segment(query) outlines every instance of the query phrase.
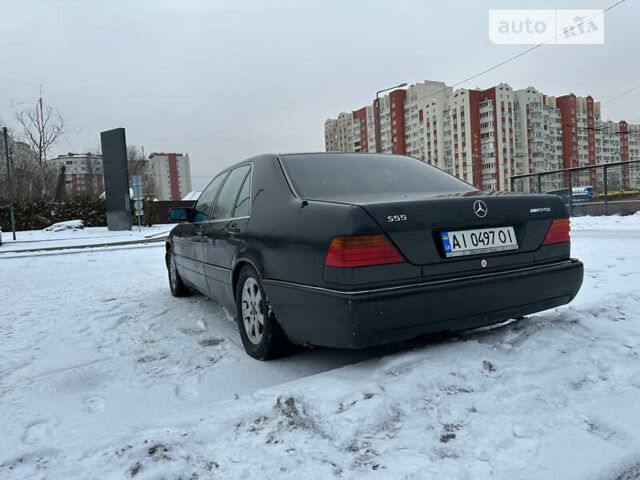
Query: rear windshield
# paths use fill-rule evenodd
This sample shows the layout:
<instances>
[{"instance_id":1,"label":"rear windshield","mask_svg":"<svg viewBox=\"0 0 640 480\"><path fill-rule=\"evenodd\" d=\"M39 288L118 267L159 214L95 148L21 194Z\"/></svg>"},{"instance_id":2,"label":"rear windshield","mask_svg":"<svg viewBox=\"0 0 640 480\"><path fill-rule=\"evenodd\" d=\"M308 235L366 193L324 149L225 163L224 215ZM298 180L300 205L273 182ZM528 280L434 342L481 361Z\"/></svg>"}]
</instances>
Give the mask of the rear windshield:
<instances>
[{"instance_id":1,"label":"rear windshield","mask_svg":"<svg viewBox=\"0 0 640 480\"><path fill-rule=\"evenodd\" d=\"M299 155L284 155L280 157L296 192L302 197L312 199L321 199L336 196L366 194L421 193L431 194L467 192L477 190L468 184L436 168L416 159L404 156L360 154L303 154Z\"/></svg>"}]
</instances>

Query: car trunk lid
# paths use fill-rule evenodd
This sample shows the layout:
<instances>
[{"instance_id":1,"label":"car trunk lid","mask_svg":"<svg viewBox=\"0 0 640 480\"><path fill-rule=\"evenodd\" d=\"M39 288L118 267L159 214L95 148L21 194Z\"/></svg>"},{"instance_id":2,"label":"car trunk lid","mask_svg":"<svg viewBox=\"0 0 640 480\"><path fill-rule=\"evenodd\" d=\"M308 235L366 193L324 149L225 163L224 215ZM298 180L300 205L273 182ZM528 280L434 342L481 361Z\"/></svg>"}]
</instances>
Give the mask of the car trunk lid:
<instances>
[{"instance_id":1,"label":"car trunk lid","mask_svg":"<svg viewBox=\"0 0 640 480\"><path fill-rule=\"evenodd\" d=\"M432 265L459 262L464 270L464 263L481 256L488 258L512 256L515 262L533 263L533 257L522 255L538 250L553 219L567 216L566 207L557 196L470 192L464 194L424 195L394 195L348 196L324 199L328 201L358 205L366 211L389 237L404 257L411 263L417 265ZM519 248L512 250L448 258L443 244L442 233L447 232L490 228L513 227ZM473 265L479 263L474 259Z\"/></svg>"}]
</instances>

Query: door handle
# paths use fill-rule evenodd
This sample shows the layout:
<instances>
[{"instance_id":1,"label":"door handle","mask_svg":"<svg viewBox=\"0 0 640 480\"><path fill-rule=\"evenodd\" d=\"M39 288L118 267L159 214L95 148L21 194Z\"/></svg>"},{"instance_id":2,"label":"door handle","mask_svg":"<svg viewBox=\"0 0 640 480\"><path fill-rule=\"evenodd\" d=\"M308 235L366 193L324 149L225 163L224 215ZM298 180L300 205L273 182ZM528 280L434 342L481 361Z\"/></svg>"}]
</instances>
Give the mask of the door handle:
<instances>
[{"instance_id":1,"label":"door handle","mask_svg":"<svg viewBox=\"0 0 640 480\"><path fill-rule=\"evenodd\" d=\"M239 234L240 232L240 228L236 221L226 225L226 227L227 231L231 234Z\"/></svg>"}]
</instances>

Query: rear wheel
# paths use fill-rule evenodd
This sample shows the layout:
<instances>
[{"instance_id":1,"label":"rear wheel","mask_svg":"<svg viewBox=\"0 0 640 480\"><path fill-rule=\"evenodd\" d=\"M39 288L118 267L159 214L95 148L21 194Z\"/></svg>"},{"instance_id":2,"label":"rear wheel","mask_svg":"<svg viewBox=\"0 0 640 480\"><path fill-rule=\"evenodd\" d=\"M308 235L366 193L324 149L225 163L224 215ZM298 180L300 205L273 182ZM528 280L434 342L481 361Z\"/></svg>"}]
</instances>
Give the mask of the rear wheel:
<instances>
[{"instance_id":1,"label":"rear wheel","mask_svg":"<svg viewBox=\"0 0 640 480\"><path fill-rule=\"evenodd\" d=\"M284 356L292 352L292 345L285 336L275 316L268 303L258 275L252 267L244 266L239 275L236 291L237 320L241 338L246 351L251 357L261 360L269 360Z\"/></svg>"},{"instance_id":2,"label":"rear wheel","mask_svg":"<svg viewBox=\"0 0 640 480\"><path fill-rule=\"evenodd\" d=\"M176 262L175 257L172 250L170 250L167 255L167 264L169 280L170 289L173 296L178 297L188 296L193 295L193 292L185 285L180 276L177 270Z\"/></svg>"}]
</instances>

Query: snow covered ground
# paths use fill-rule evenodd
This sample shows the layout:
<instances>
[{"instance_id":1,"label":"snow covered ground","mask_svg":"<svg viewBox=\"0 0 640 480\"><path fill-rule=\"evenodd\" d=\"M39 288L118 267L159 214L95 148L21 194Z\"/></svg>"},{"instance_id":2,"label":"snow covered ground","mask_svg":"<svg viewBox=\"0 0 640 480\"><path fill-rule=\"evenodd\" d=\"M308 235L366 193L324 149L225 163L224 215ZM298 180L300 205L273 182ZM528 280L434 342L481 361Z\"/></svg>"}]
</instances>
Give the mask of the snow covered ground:
<instances>
[{"instance_id":1,"label":"snow covered ground","mask_svg":"<svg viewBox=\"0 0 640 480\"><path fill-rule=\"evenodd\" d=\"M54 255L30 254L18 259L0 255L3 300L0 306L0 479L319 478L367 478L632 479L640 475L640 216L573 219L573 254L586 264L583 288L572 304L498 327L356 352L320 349L262 364L245 355L232 317L215 303L200 296L177 300L168 293L162 243L139 248L71 250Z\"/></svg>"},{"instance_id":2,"label":"snow covered ground","mask_svg":"<svg viewBox=\"0 0 640 480\"><path fill-rule=\"evenodd\" d=\"M614 230L640 230L640 210L633 215L623 216L588 216L572 218L572 230L595 230L599 229Z\"/></svg>"},{"instance_id":3,"label":"snow covered ground","mask_svg":"<svg viewBox=\"0 0 640 480\"><path fill-rule=\"evenodd\" d=\"M97 246L107 244L125 242L136 240L151 239L166 236L175 224L162 224L149 227L141 227L139 232L137 225L131 231L110 231L105 227L86 227L82 229L69 229L58 231L34 230L16 232L16 238L14 242L11 231L2 231L3 244L0 248L0 256L5 252L29 251L42 248L42 249L91 245Z\"/></svg>"}]
</instances>

